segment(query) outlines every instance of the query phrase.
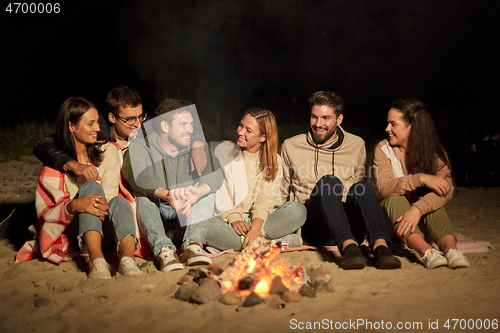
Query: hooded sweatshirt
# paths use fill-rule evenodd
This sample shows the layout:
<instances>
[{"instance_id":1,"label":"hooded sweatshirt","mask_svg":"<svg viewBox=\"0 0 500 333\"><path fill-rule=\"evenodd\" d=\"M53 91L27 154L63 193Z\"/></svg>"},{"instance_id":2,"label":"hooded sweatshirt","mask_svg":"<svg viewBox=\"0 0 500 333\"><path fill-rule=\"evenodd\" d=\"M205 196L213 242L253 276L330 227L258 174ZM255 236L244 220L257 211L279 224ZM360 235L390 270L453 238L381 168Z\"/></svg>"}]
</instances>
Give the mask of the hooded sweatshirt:
<instances>
[{"instance_id":1,"label":"hooded sweatshirt","mask_svg":"<svg viewBox=\"0 0 500 333\"><path fill-rule=\"evenodd\" d=\"M159 200L154 193L156 189L161 188L170 189L181 188L189 186L199 182L199 185L206 184L210 186L210 194L215 192L223 185L223 175L219 162L213 155L208 145L205 146L205 152L207 155L207 165L200 178L195 171L191 171L190 156L190 149L188 148L181 151L174 157L165 152L160 143L160 137L155 131L146 137L136 137L136 139L130 142L128 151L124 154L123 174L134 190L135 194L146 196L155 201ZM165 201L161 200L162 204L167 204Z\"/></svg>"},{"instance_id":2,"label":"hooded sweatshirt","mask_svg":"<svg viewBox=\"0 0 500 333\"><path fill-rule=\"evenodd\" d=\"M315 143L311 133L297 135L284 141L281 150L284 165L282 193L284 200L297 201L303 203L308 199L316 184L323 176L333 174L340 180L343 185L343 202L345 202L348 190L353 184L366 178L365 166L366 158L365 143L361 138L345 131L339 126L337 129L337 138L331 141L320 144Z\"/></svg>"}]
</instances>

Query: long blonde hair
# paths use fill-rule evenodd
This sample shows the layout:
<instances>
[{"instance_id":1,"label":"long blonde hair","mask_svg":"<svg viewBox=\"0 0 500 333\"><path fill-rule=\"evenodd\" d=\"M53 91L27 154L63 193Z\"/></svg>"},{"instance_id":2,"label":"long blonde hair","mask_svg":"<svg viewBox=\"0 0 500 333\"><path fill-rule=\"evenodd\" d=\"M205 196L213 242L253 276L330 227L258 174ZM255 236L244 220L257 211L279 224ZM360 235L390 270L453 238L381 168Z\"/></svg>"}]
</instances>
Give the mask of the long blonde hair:
<instances>
[{"instance_id":1,"label":"long blonde hair","mask_svg":"<svg viewBox=\"0 0 500 333\"><path fill-rule=\"evenodd\" d=\"M277 127L274 115L270 110L260 107L252 109L245 112L241 119L242 119L248 114L255 118L259 126L259 129L262 135L265 135L265 140L260 147L260 161L259 170L264 173L265 181L270 182L274 181L278 172L278 168L279 168L277 159L278 143L278 134ZM237 137L234 142L236 143Z\"/></svg>"}]
</instances>

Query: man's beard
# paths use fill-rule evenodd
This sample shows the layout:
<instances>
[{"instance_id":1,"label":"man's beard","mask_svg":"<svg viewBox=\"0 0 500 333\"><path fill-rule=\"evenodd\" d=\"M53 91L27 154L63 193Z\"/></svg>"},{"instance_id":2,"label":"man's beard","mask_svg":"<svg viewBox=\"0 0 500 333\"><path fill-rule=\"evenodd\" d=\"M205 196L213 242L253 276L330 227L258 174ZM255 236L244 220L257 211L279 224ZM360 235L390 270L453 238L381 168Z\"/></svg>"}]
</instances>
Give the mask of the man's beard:
<instances>
[{"instance_id":1,"label":"man's beard","mask_svg":"<svg viewBox=\"0 0 500 333\"><path fill-rule=\"evenodd\" d=\"M336 135L336 127L335 130L330 133L330 132L327 131L323 132L326 133L325 136L318 137L316 133L312 129L312 134L314 142L317 144L322 144L326 142Z\"/></svg>"}]
</instances>

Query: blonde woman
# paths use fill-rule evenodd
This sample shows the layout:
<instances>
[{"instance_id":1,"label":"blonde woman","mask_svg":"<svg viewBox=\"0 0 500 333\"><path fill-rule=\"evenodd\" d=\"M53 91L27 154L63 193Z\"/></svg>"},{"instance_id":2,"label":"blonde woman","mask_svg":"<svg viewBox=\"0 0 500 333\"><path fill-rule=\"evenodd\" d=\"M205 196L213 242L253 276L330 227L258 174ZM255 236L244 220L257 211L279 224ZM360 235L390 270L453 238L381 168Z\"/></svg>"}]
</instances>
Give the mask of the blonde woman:
<instances>
[{"instance_id":1,"label":"blonde woman","mask_svg":"<svg viewBox=\"0 0 500 333\"><path fill-rule=\"evenodd\" d=\"M280 185L282 181L282 161L277 152L278 144L277 128L274 116L270 111L264 108L255 108L245 112L237 129L237 137L234 143L222 143L214 151L222 166L225 178L224 185L216 194L216 211L219 215L209 220L208 229L205 244L221 250L231 249L239 250L245 247L262 233L267 234L271 239L285 243L291 247L302 246L302 240L299 235L294 234L303 224L306 218L306 208L298 202L282 202Z\"/></svg>"}]
</instances>

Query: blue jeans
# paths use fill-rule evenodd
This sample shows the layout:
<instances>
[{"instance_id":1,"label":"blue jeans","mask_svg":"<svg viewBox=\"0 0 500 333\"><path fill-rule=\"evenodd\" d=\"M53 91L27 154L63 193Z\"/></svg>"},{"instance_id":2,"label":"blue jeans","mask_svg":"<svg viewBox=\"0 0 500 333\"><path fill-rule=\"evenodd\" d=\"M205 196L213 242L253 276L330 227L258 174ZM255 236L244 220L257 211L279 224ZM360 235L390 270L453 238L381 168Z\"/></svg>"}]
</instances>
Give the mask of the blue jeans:
<instances>
[{"instance_id":1,"label":"blue jeans","mask_svg":"<svg viewBox=\"0 0 500 333\"><path fill-rule=\"evenodd\" d=\"M309 198L305 204L308 214L306 222L303 228L303 237L312 245L322 246L327 245L336 245L340 246L347 240L355 240L359 245L367 238L371 247L373 242L378 239L384 239L390 248L391 243L380 204L372 185L365 181L358 182L351 186L348 192L346 202L342 202L343 185L338 178L332 175L326 175L319 180Z\"/></svg>"},{"instance_id":2,"label":"blue jeans","mask_svg":"<svg viewBox=\"0 0 500 333\"><path fill-rule=\"evenodd\" d=\"M163 247L169 246L176 252L176 248L172 240L176 231L182 228L177 213L170 205L158 204L149 199L148 197L136 196L138 220L147 236L148 242L154 253L157 257ZM201 245L204 243L207 227L207 220L213 216L214 201L215 195L211 193L199 199L192 207L189 220L187 218L187 224L182 243L182 251L191 243L195 242Z\"/></svg>"},{"instance_id":3,"label":"blue jeans","mask_svg":"<svg viewBox=\"0 0 500 333\"><path fill-rule=\"evenodd\" d=\"M101 235L101 239L105 236L103 232L103 226L107 231L111 226L109 225L111 222L116 245L119 246L119 241L126 237L131 235L136 238L133 212L129 204L125 198L118 196L116 196L108 202L108 206L110 207L109 214L103 223L97 216L87 213L81 213L78 215L79 231L78 241L81 249L83 249L83 234L92 230L98 231ZM105 197L105 193L100 184L95 181L88 181L81 186L78 192L75 196L75 199L82 198L87 195L94 194Z\"/></svg>"},{"instance_id":4,"label":"blue jeans","mask_svg":"<svg viewBox=\"0 0 500 333\"><path fill-rule=\"evenodd\" d=\"M297 202L289 201L279 207L271 214L267 217L263 226L263 232L268 235L270 239L277 239L296 231L304 224L307 212L303 204ZM236 232L231 225L216 216L207 221L208 228L205 241L206 244L221 250L226 250L231 248L235 250L240 250L242 246L242 242L241 238ZM252 222L250 218L247 222Z\"/></svg>"}]
</instances>

